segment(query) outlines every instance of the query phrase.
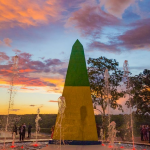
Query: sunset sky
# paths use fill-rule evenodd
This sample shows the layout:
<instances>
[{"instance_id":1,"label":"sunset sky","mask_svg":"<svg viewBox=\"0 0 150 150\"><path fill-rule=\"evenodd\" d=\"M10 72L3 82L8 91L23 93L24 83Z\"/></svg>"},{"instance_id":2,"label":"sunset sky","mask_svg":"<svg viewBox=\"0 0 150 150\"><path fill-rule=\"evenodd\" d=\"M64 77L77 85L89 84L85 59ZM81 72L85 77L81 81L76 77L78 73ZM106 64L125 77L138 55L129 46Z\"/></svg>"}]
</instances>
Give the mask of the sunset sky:
<instances>
[{"instance_id":1,"label":"sunset sky","mask_svg":"<svg viewBox=\"0 0 150 150\"><path fill-rule=\"evenodd\" d=\"M19 79L15 83L14 88L18 88L14 100L14 104L11 113L22 114L35 114L38 107L40 107L41 113L57 113L57 102L55 102L61 94L63 89L67 68L72 46L78 38L84 47L86 60L90 57L95 58L102 56L104 56L110 59L116 59L119 63L119 68L123 71L123 64L124 60L128 60L130 69L133 75L139 74L141 72L145 69L150 69L150 0L65 0L0 0L0 114L6 114L7 112L9 97L9 87L12 74L12 56L19 55L18 71Z\"/></svg>"}]
</instances>

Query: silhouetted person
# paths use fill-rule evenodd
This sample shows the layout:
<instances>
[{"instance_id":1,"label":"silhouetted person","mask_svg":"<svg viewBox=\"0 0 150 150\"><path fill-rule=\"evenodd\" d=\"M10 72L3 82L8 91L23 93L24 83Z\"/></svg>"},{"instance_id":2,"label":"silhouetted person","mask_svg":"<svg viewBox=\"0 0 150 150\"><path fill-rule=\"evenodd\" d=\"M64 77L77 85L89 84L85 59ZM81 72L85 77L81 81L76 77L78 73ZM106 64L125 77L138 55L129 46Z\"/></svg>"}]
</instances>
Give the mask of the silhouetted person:
<instances>
[{"instance_id":1,"label":"silhouetted person","mask_svg":"<svg viewBox=\"0 0 150 150\"><path fill-rule=\"evenodd\" d=\"M143 140L143 126L141 124L140 128L141 140L142 142Z\"/></svg>"},{"instance_id":2,"label":"silhouetted person","mask_svg":"<svg viewBox=\"0 0 150 150\"><path fill-rule=\"evenodd\" d=\"M24 133L25 127L24 129L23 123L19 128L20 140L21 141L25 140L24 139Z\"/></svg>"},{"instance_id":3,"label":"silhouetted person","mask_svg":"<svg viewBox=\"0 0 150 150\"><path fill-rule=\"evenodd\" d=\"M146 126L143 126L143 130L142 128L143 134L143 140L146 141L147 139L147 133Z\"/></svg>"},{"instance_id":4,"label":"silhouetted person","mask_svg":"<svg viewBox=\"0 0 150 150\"><path fill-rule=\"evenodd\" d=\"M15 123L12 130L12 136L13 138L16 137L17 133L17 127Z\"/></svg>"},{"instance_id":5,"label":"silhouetted person","mask_svg":"<svg viewBox=\"0 0 150 150\"><path fill-rule=\"evenodd\" d=\"M23 139L25 139L26 127L25 122L23 125L24 128L23 133Z\"/></svg>"},{"instance_id":6,"label":"silhouetted person","mask_svg":"<svg viewBox=\"0 0 150 150\"><path fill-rule=\"evenodd\" d=\"M31 129L32 127L30 123L29 122L28 129L28 138L31 138Z\"/></svg>"},{"instance_id":7,"label":"silhouetted person","mask_svg":"<svg viewBox=\"0 0 150 150\"><path fill-rule=\"evenodd\" d=\"M97 130L97 134L99 138L100 136L100 128L98 124L96 124Z\"/></svg>"}]
</instances>

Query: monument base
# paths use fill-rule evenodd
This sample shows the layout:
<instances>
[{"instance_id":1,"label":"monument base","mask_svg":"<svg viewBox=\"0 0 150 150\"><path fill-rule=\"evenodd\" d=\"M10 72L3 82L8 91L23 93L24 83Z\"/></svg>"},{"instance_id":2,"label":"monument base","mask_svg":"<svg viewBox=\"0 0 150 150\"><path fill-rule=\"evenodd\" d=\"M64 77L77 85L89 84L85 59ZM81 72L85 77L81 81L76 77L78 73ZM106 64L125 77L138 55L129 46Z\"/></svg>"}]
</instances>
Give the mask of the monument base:
<instances>
[{"instance_id":1,"label":"monument base","mask_svg":"<svg viewBox=\"0 0 150 150\"><path fill-rule=\"evenodd\" d=\"M61 144L64 145L100 145L103 143L100 141L77 141L65 140L63 141L62 139ZM60 143L60 140L49 140L49 144L55 144Z\"/></svg>"}]
</instances>

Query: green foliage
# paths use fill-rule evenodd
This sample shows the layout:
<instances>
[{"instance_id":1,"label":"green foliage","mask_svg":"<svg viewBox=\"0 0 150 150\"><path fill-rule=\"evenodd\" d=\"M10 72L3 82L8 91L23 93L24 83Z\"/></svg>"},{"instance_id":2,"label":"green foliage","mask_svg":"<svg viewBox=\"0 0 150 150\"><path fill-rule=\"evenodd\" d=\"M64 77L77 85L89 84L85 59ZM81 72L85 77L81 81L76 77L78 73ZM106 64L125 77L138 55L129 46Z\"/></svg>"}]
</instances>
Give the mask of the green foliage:
<instances>
[{"instance_id":1,"label":"green foliage","mask_svg":"<svg viewBox=\"0 0 150 150\"><path fill-rule=\"evenodd\" d=\"M24 115L9 115L9 124L8 128L10 128L9 131L11 131L14 124L15 122L18 127L24 123L28 126L29 122L32 126L32 131L35 131L35 120L37 115L35 114L28 114ZM40 114L41 120L39 120L39 124L41 129L40 132L44 132L45 134L45 132L50 133L50 130L53 125L55 125L57 115L55 114ZM6 123L6 116L4 115L0 115L0 129L4 130ZM20 118L17 122L15 118ZM10 123L12 124L10 127Z\"/></svg>"},{"instance_id":2,"label":"green foliage","mask_svg":"<svg viewBox=\"0 0 150 150\"><path fill-rule=\"evenodd\" d=\"M141 72L140 74L133 77L130 77L130 85L131 99L131 103L132 107L138 108L136 110L136 114L141 115L150 114L150 70L145 69L142 74ZM126 104L129 106L129 102L128 100Z\"/></svg>"},{"instance_id":3,"label":"green foliage","mask_svg":"<svg viewBox=\"0 0 150 150\"><path fill-rule=\"evenodd\" d=\"M100 57L96 59L90 58L89 57L88 64L88 72L90 84L91 90L91 95L93 99L94 104L97 105L101 106L102 110L102 112L101 113L105 115L106 108L107 106L107 101L106 103L107 96L105 90L105 86L104 73L107 68L110 74L109 83L109 91L110 95L109 98L110 106L114 109L119 108L117 109L122 110L122 106L116 102L122 97L124 96L124 91L118 91L117 88L122 85L120 85L123 77L123 71L119 70L118 67L119 64L118 63L115 59L108 59L105 57Z\"/></svg>"},{"instance_id":4,"label":"green foliage","mask_svg":"<svg viewBox=\"0 0 150 150\"><path fill-rule=\"evenodd\" d=\"M116 123L116 129L121 132L116 134L118 135L116 136L121 137L122 140L128 140L128 136L130 136L126 133L128 132L127 126L127 122L130 122L130 115L126 114L127 115L111 115L111 119L110 122L113 121L117 122ZM53 125L55 125L57 115L55 114L40 114L40 115L42 119L39 123L40 125L40 132L43 133L49 133L49 135L51 131L50 130ZM140 136L140 125L150 125L149 119L150 121L150 116L148 115L138 115L133 113L134 132L134 136ZM30 124L31 122L32 128L33 126L32 131L33 133L35 130L35 122L36 114L32 114L28 115L10 115L10 119L11 117L13 122L14 121L13 119L18 117L22 119L18 121L17 122L17 126L19 127L22 123L26 123L27 126L29 122ZM0 115L0 130L5 130L5 128L6 122L4 122L4 118L6 121L6 116L4 115ZM96 115L95 117L96 123L97 125L102 126L102 115ZM9 131L12 131L12 127L9 126ZM106 123L105 126L102 128L107 128ZM106 117L106 121L108 116L104 116Z\"/></svg>"}]
</instances>

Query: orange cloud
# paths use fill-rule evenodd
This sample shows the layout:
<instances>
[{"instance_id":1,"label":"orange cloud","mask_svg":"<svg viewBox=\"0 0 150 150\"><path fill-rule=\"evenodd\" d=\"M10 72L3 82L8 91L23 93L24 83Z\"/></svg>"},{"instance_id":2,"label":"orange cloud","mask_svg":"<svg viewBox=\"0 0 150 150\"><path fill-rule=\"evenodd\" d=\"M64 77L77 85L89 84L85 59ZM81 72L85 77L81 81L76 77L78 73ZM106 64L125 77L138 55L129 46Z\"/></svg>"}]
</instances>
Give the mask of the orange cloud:
<instances>
[{"instance_id":1,"label":"orange cloud","mask_svg":"<svg viewBox=\"0 0 150 150\"><path fill-rule=\"evenodd\" d=\"M2 79L1 77L0 79L0 84L2 88L3 86L4 85L8 85L10 83L8 82L7 81ZM7 87L8 86L6 86L6 87Z\"/></svg>"},{"instance_id":2,"label":"orange cloud","mask_svg":"<svg viewBox=\"0 0 150 150\"><path fill-rule=\"evenodd\" d=\"M13 82L14 86L20 86L24 85L24 87L20 88L21 92L26 92L24 91L32 92L30 91L40 90L32 87L41 87L45 89L45 91L46 91L50 93L61 93L64 85L64 75L66 71L66 67L62 66L65 64L58 59L49 59L41 61L37 60L38 61L33 61L31 58L31 54L27 53L19 53L18 58L19 56L18 74L14 74L17 75L13 78L14 80ZM4 52L0 52L0 61L8 61L9 64L4 64L0 65L0 84L6 85L10 85L10 80L12 77L13 70L11 62L12 61L11 57L7 56ZM51 72L55 73L55 79L52 74L52 77L47 77L48 74L46 73ZM15 50L16 52L20 52L19 50Z\"/></svg>"},{"instance_id":3,"label":"orange cloud","mask_svg":"<svg viewBox=\"0 0 150 150\"><path fill-rule=\"evenodd\" d=\"M50 82L42 80L42 79L31 77L23 77L19 76L21 77L14 79L14 86L20 85L24 85L26 87L22 87L21 89L32 90L36 90L38 89L25 88L28 87L44 87L48 86L51 87L55 87L56 85ZM0 79L0 84L7 85L11 84L10 83L10 78L5 78L5 79L4 81L1 77Z\"/></svg>"},{"instance_id":4,"label":"orange cloud","mask_svg":"<svg viewBox=\"0 0 150 150\"><path fill-rule=\"evenodd\" d=\"M63 87L64 85L64 79L54 78L43 78L42 80L46 82L49 82L54 84L59 87Z\"/></svg>"},{"instance_id":5,"label":"orange cloud","mask_svg":"<svg viewBox=\"0 0 150 150\"><path fill-rule=\"evenodd\" d=\"M0 85L0 88L9 88L9 86L7 85Z\"/></svg>"},{"instance_id":6,"label":"orange cloud","mask_svg":"<svg viewBox=\"0 0 150 150\"><path fill-rule=\"evenodd\" d=\"M20 89L27 90L29 90L34 91L39 89L36 88L31 88L21 87Z\"/></svg>"},{"instance_id":7,"label":"orange cloud","mask_svg":"<svg viewBox=\"0 0 150 150\"><path fill-rule=\"evenodd\" d=\"M50 100L47 102L54 102L58 103L58 101L54 100Z\"/></svg>"},{"instance_id":8,"label":"orange cloud","mask_svg":"<svg viewBox=\"0 0 150 150\"><path fill-rule=\"evenodd\" d=\"M53 22L61 18L61 12L64 11L63 9L57 0L31 0L8 0L10 1L4 0L0 0L0 11L1 9L0 16L0 28L12 28L16 26L24 27L33 26L37 26L40 24L46 24L50 22Z\"/></svg>"},{"instance_id":9,"label":"orange cloud","mask_svg":"<svg viewBox=\"0 0 150 150\"><path fill-rule=\"evenodd\" d=\"M31 72L36 71L33 69L20 69L19 71L20 73Z\"/></svg>"}]
</instances>

